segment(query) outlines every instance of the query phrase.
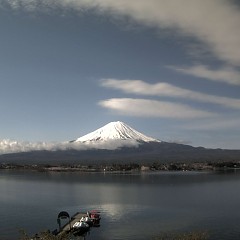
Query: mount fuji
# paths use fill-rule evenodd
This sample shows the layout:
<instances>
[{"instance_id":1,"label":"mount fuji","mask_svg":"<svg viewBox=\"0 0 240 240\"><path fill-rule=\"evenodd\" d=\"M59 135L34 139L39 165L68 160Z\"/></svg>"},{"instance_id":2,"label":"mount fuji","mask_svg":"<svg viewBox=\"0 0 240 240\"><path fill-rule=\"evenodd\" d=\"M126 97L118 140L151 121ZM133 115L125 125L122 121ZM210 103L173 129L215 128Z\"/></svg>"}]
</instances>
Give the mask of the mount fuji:
<instances>
[{"instance_id":1,"label":"mount fuji","mask_svg":"<svg viewBox=\"0 0 240 240\"><path fill-rule=\"evenodd\" d=\"M85 143L104 142L120 140L134 140L138 142L160 142L159 140L149 137L143 134L132 128L123 122L118 121L116 122L111 122L100 128L73 141L71 142L80 143Z\"/></svg>"}]
</instances>

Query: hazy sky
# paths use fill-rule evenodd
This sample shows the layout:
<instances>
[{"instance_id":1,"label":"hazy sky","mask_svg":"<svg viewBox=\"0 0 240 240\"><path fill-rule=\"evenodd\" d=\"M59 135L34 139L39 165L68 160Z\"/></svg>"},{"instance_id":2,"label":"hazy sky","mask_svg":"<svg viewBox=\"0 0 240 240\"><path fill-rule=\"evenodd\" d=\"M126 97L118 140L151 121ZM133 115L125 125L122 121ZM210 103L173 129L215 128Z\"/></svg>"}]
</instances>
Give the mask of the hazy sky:
<instances>
[{"instance_id":1,"label":"hazy sky","mask_svg":"<svg viewBox=\"0 0 240 240\"><path fill-rule=\"evenodd\" d=\"M240 148L240 6L238 1L223 0L73 0L0 0L0 7L0 139L35 142L40 141L63 141L75 139L112 121L120 120L146 135L165 141L175 141L192 145L216 148Z\"/></svg>"}]
</instances>

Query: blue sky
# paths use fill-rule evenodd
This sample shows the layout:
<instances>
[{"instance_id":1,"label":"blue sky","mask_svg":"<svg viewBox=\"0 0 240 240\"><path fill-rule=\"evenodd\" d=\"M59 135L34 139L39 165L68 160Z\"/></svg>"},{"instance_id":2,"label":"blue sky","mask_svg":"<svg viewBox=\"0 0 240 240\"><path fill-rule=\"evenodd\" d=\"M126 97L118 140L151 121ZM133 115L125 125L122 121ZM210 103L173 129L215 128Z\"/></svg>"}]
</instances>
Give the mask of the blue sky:
<instances>
[{"instance_id":1,"label":"blue sky","mask_svg":"<svg viewBox=\"0 0 240 240\"><path fill-rule=\"evenodd\" d=\"M240 7L236 1L208 0L147 0L120 0L116 1L106 0L41 0L37 1L27 0L1 0L0 5L0 105L0 138L6 146L12 141L49 142L58 142L75 139L112 121L120 120L149 136L165 141L171 141L212 148L221 148L240 149Z\"/></svg>"}]
</instances>

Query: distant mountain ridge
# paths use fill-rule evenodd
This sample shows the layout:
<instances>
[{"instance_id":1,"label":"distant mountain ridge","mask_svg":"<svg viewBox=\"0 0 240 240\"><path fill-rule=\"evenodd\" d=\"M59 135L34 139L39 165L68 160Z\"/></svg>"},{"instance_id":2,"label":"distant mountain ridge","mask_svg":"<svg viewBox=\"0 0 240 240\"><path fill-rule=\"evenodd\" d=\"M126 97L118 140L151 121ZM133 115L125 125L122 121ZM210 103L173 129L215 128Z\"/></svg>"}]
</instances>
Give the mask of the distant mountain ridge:
<instances>
[{"instance_id":1,"label":"distant mountain ridge","mask_svg":"<svg viewBox=\"0 0 240 240\"><path fill-rule=\"evenodd\" d=\"M70 142L60 143L51 147L47 146L46 148L44 144L37 148L28 147L26 151L4 154L0 155L0 163L31 164L82 164L86 165L93 164L103 164L122 163L126 164L131 163L172 162L182 162L186 163L191 162L208 162L231 161L240 161L240 150L207 149L202 147L197 147L176 143L172 143L161 141L145 135L133 129L123 122L118 121L116 122L112 122L90 133ZM18 148L18 142L16 145Z\"/></svg>"}]
</instances>

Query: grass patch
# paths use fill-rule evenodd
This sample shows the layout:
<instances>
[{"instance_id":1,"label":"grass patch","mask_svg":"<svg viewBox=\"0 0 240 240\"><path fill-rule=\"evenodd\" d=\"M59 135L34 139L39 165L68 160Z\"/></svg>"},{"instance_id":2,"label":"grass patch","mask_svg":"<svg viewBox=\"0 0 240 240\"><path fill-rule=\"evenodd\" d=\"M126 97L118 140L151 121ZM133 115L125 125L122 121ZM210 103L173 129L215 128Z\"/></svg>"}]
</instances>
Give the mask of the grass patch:
<instances>
[{"instance_id":1,"label":"grass patch","mask_svg":"<svg viewBox=\"0 0 240 240\"><path fill-rule=\"evenodd\" d=\"M207 240L209 236L208 235L206 232L192 232L188 233L168 233L160 234L160 235L153 238L153 240Z\"/></svg>"},{"instance_id":2,"label":"grass patch","mask_svg":"<svg viewBox=\"0 0 240 240\"><path fill-rule=\"evenodd\" d=\"M39 232L41 233L34 235L36 236L30 236L23 230L18 231L20 232L20 240L68 240L69 238L70 237L66 234L63 234L56 236L49 232L50 231Z\"/></svg>"}]
</instances>

